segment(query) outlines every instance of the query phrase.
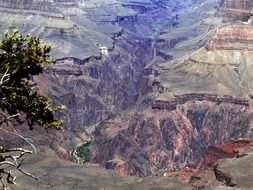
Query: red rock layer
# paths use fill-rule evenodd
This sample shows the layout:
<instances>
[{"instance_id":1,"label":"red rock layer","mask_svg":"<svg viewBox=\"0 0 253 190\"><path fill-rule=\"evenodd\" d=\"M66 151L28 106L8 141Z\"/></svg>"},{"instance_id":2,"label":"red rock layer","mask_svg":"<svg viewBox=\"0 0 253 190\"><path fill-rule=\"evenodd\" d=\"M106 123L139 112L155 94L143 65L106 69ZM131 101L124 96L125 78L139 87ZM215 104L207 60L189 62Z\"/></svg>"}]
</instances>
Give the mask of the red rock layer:
<instances>
[{"instance_id":1,"label":"red rock layer","mask_svg":"<svg viewBox=\"0 0 253 190\"><path fill-rule=\"evenodd\" d=\"M170 171L184 168L186 166L191 166L196 164L212 145L217 144L222 144L228 142L232 139L237 139L241 137L251 138L251 129L250 124L253 120L252 110L248 106L225 101L217 102L205 99L199 100L193 98L184 102L181 104L177 104L175 109L171 110L162 105L163 109L145 110L145 112L136 114L128 117L128 123L124 122L123 126L115 128L109 123L104 123L96 129L95 134L96 138L93 147L90 159L92 162L99 163L108 168L117 170L121 175L137 175L141 176L156 175L161 170ZM225 151L217 145L212 148L221 157L233 156L231 152ZM210 155L211 161L213 155ZM228 100L234 100L233 98Z\"/></svg>"},{"instance_id":2,"label":"red rock layer","mask_svg":"<svg viewBox=\"0 0 253 190\"><path fill-rule=\"evenodd\" d=\"M208 166L209 167L215 166L215 165L219 159L230 158L236 157L240 157L245 156L244 151L245 148L253 146L253 142L252 140L244 139L237 139L239 140L234 140L229 143L223 144L221 144L211 145L208 151L207 152L200 161L197 168Z\"/></svg>"},{"instance_id":3,"label":"red rock layer","mask_svg":"<svg viewBox=\"0 0 253 190\"><path fill-rule=\"evenodd\" d=\"M248 20L252 14L251 13L250 11L253 6L253 2L250 0L222 0L221 5L219 12L219 16L224 17L226 20L231 21L235 21L239 20L244 21L248 21Z\"/></svg>"},{"instance_id":4,"label":"red rock layer","mask_svg":"<svg viewBox=\"0 0 253 190\"><path fill-rule=\"evenodd\" d=\"M250 25L232 25L223 28L217 29L209 44L206 46L208 50L242 50L253 51L253 27Z\"/></svg>"}]
</instances>

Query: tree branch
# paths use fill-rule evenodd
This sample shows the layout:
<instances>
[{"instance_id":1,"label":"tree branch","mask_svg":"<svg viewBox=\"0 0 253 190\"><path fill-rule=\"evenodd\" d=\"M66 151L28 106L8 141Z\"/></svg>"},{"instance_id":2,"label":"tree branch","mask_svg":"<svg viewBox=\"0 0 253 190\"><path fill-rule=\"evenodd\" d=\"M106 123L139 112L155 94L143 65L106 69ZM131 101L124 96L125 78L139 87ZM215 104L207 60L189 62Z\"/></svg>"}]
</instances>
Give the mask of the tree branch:
<instances>
[{"instance_id":1,"label":"tree branch","mask_svg":"<svg viewBox=\"0 0 253 190\"><path fill-rule=\"evenodd\" d=\"M37 149L36 148L28 139L17 133L13 132L0 128L0 130L6 133L7 133L11 134L20 138L29 144L33 149L35 153L37 153Z\"/></svg>"},{"instance_id":2,"label":"tree branch","mask_svg":"<svg viewBox=\"0 0 253 190\"><path fill-rule=\"evenodd\" d=\"M7 165L14 167L16 169L25 175L26 175L36 180L41 182L39 178L34 176L35 175L33 175L29 173L24 171L20 168L22 166L20 164L16 165L16 164L10 161L2 161L4 162L0 162L0 166Z\"/></svg>"},{"instance_id":3,"label":"tree branch","mask_svg":"<svg viewBox=\"0 0 253 190\"><path fill-rule=\"evenodd\" d=\"M7 187L4 182L1 174L0 175L0 181L2 185L2 189L5 190L7 190Z\"/></svg>"},{"instance_id":4,"label":"tree branch","mask_svg":"<svg viewBox=\"0 0 253 190\"><path fill-rule=\"evenodd\" d=\"M42 181L37 177L30 173L23 170L21 167L25 158L25 154L32 154L32 151L27 150L22 148L6 149L3 149L1 146L0 148L0 153L17 152L21 152L19 153L21 154L12 156L12 155L3 156L3 157L5 160L0 162L0 166L9 166L13 167L20 172L25 175L39 182L44 184L49 185L49 184ZM16 177L12 175L11 170L7 171L5 169L1 169L0 172L0 181L2 184L3 190L5 186L6 187L4 182L3 179L3 174L7 175L6 179L7 183L15 184L15 181Z\"/></svg>"},{"instance_id":5,"label":"tree branch","mask_svg":"<svg viewBox=\"0 0 253 190\"><path fill-rule=\"evenodd\" d=\"M1 85L9 80L10 73L9 75L8 73L9 69L7 68L5 72L2 76L0 82L0 86L3 86ZM8 77L7 79L5 78Z\"/></svg>"}]
</instances>

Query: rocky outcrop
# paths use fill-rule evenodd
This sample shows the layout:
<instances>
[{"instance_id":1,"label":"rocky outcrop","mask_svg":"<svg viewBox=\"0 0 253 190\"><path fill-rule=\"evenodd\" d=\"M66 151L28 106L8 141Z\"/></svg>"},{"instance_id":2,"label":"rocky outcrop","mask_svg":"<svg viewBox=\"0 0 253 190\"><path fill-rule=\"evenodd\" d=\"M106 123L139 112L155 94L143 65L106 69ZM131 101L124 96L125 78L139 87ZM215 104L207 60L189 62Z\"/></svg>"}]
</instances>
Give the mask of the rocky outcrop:
<instances>
[{"instance_id":1,"label":"rocky outcrop","mask_svg":"<svg viewBox=\"0 0 253 190\"><path fill-rule=\"evenodd\" d=\"M163 99L174 94L203 93L209 93L207 94L217 93L220 95L245 96L251 93L253 89L252 82L252 66L253 54L251 49L252 41L252 35L253 27L248 25L237 24L235 25L223 27L215 30L214 35L206 46L193 53L185 60L169 64L163 64L158 70L158 74L155 79L159 85L163 87L165 93L161 94L159 98Z\"/></svg>"},{"instance_id":2,"label":"rocky outcrop","mask_svg":"<svg viewBox=\"0 0 253 190\"><path fill-rule=\"evenodd\" d=\"M222 172L223 171L218 170L216 166L214 169L214 172L217 180L223 183L225 186L232 187L236 186L236 184L232 182L232 178L227 174Z\"/></svg>"},{"instance_id":3,"label":"rocky outcrop","mask_svg":"<svg viewBox=\"0 0 253 190\"><path fill-rule=\"evenodd\" d=\"M216 168L216 171L224 176L227 176L226 180L224 181L227 186L231 186L232 185L238 187L249 189L253 187L252 178L252 165L250 161L252 158L252 148L251 148L249 149L248 149L245 156L241 158L236 158L220 160ZM218 175L218 180L222 180L219 177ZM230 182L227 185L226 182Z\"/></svg>"},{"instance_id":4,"label":"rocky outcrop","mask_svg":"<svg viewBox=\"0 0 253 190\"><path fill-rule=\"evenodd\" d=\"M23 169L30 172L36 176L40 178L43 183L33 180L28 177L15 172L16 173L12 175L17 175L17 184L11 185L11 189L16 190L24 190L37 189L44 190L48 189L61 190L69 190L73 189L77 190L81 190L85 189L90 190L128 190L129 188L135 190L145 189L146 190L151 190L155 189L160 190L180 190L182 189L189 190L193 189L181 183L177 180L173 178L160 178L152 177L144 179L136 177L121 177L112 171L108 170L96 165L91 164L87 165L79 165L68 161L60 160L55 153L51 150L45 147L38 147L39 152L27 158L23 165Z\"/></svg>"},{"instance_id":5,"label":"rocky outcrop","mask_svg":"<svg viewBox=\"0 0 253 190\"><path fill-rule=\"evenodd\" d=\"M235 152L225 151L218 144L228 143L232 139L245 138L252 139L252 98L253 82L252 25L247 22L250 17L251 1L222 1L218 14L216 12L217 1L181 1L177 0L173 1L107 1L102 4L97 0L91 1L45 1L41 7L34 9L40 13L36 14L25 4L21 4L22 9L8 1L7 5L2 5L3 15L0 19L0 24L3 28L19 26L23 32L33 31L47 42L53 42L56 47L54 55L66 58L59 59L56 65L48 68L45 73L37 78L41 93L46 94L53 98L56 104L64 104L69 109L62 115L66 121L65 135L58 133L45 143L42 137L35 141L66 153L87 140L87 133L92 134L94 138L89 161L98 163L107 168L116 170L120 175L137 175L141 176L158 175L164 171L173 172L186 167L198 167L211 164L224 156L231 157L239 154ZM232 178L227 179L222 170L217 166L216 171L217 176L227 184L229 180L236 184ZM100 46L109 51L103 56L99 51ZM226 26L226 20L239 21L235 24ZM33 1L32 7L38 6L38 1ZM10 19L10 23L5 23L6 19ZM109 185L109 188L119 188Z\"/></svg>"},{"instance_id":6,"label":"rocky outcrop","mask_svg":"<svg viewBox=\"0 0 253 190\"><path fill-rule=\"evenodd\" d=\"M253 39L252 35L253 33L253 27L250 25L243 24L245 25L232 25L218 29L216 30L214 35L210 41L206 48L211 51L219 51L225 50L236 51L252 51Z\"/></svg>"},{"instance_id":7,"label":"rocky outcrop","mask_svg":"<svg viewBox=\"0 0 253 190\"><path fill-rule=\"evenodd\" d=\"M120 130L116 130L112 125L104 123L94 131L96 138L91 156L91 161L99 163L108 168L117 168L121 163L128 166L128 174L142 176L158 174L160 170L173 170L182 168L186 166L197 165L198 161L211 145L220 143L224 143L236 138L244 137L251 138L252 128L250 123L252 122L252 111L248 106L233 104L225 102L216 103L208 100L193 100L188 101L183 104L178 104L175 110L146 110L142 113L137 114L132 118L128 124L124 123ZM114 129L118 132L112 136L110 132ZM119 158L122 162L116 162Z\"/></svg>"},{"instance_id":8,"label":"rocky outcrop","mask_svg":"<svg viewBox=\"0 0 253 190\"><path fill-rule=\"evenodd\" d=\"M232 189L230 190L241 189L251 189L252 185L252 168L250 167L252 159L252 149L247 149L247 156L241 158L223 159L219 160L219 164L216 168L216 173L219 180L226 179L225 181L229 181L236 187L227 187L223 184L215 179L214 171L213 170L197 172L190 172L190 169L183 171L185 172L180 171L174 172L174 175L168 173L167 177L155 177L141 178L130 176L132 177L121 177L112 171L106 170L100 166L92 164L80 165L68 161L60 160L53 151L45 147L38 147L38 153L27 157L23 165L23 170L30 172L41 179L42 183L33 180L15 171L12 175L17 175L16 185L11 185L11 189L27 190L36 188L41 190L48 189L62 190L77 189L94 189L117 190L124 190L131 189L135 190L143 189L151 190L155 189L172 190L179 190L184 189L189 190L198 189L215 190L213 189L225 190ZM190 178L190 183L180 183L175 177L179 178L185 176Z\"/></svg>"},{"instance_id":9,"label":"rocky outcrop","mask_svg":"<svg viewBox=\"0 0 253 190\"><path fill-rule=\"evenodd\" d=\"M108 57L92 58L87 61L69 59L63 59L52 69L48 69L46 75L50 82L49 94L58 102L63 102L69 108L69 112L65 114L68 132L81 131L87 126L94 129L93 124L97 124L94 134L95 140L92 147L90 160L107 168L114 169L122 175L137 175L142 176L155 175L164 170L176 170L189 165L195 165L208 150L211 145L229 142L232 138L251 137L252 131L252 111L250 94L253 90L252 77L251 26L242 23L231 26L221 27L211 30L221 23L218 17L210 20L210 3L204 2L202 6L194 8L200 11L201 19L196 19L196 15L186 8L172 18L157 22L157 27L152 29L154 22L169 10L169 5L166 9L161 5L158 12L152 5L146 9L141 6L127 5L137 11L138 15L117 17L117 23L123 28L119 36L114 34L113 47ZM188 23L189 12L193 15L193 19ZM169 33L167 28L162 28L166 23L170 28ZM171 62L165 62L167 54ZM200 27L198 32L194 32L196 27ZM154 104L149 109L152 98ZM181 31L186 25L188 30ZM187 24L181 19L186 18ZM151 86L155 87L151 93ZM239 31L241 35L235 35ZM63 89L54 88L59 86Z\"/></svg>"},{"instance_id":10,"label":"rocky outcrop","mask_svg":"<svg viewBox=\"0 0 253 190\"><path fill-rule=\"evenodd\" d=\"M123 7L121 3L113 0L108 1L101 3L100 0L85 1L85 2L77 0L47 0L43 1L37 0L28 1L24 0L17 0L11 1L0 1L1 18L0 19L0 32L3 33L7 30L18 30L22 33L28 33L43 38L44 42L52 44L54 48L53 49L52 55L57 58L68 57L74 57L84 59L95 55L99 55L99 46L105 46L111 48L113 47L113 41L111 37L113 34L118 32L122 29L117 24L113 24L112 21L115 21L118 16L130 15L136 15L133 10Z\"/></svg>"},{"instance_id":11,"label":"rocky outcrop","mask_svg":"<svg viewBox=\"0 0 253 190\"><path fill-rule=\"evenodd\" d=\"M197 39L193 38L191 40L188 38L174 47L171 54L175 58L180 55L179 59L175 59L172 61L167 63L159 64L152 69L156 71L156 74L154 84L159 84L153 89L160 93L166 91L159 98L164 99L175 94L202 93L225 95L240 96L250 94L253 88L251 83L252 79L251 75L252 71L252 34L253 28L248 17L245 22L241 22L239 18L235 18L236 23L230 24L226 21L226 17L221 15L218 18L224 22L224 24L220 23L216 18L211 18L215 24L215 28L207 33L200 35ZM250 10L252 6L250 1L222 1L221 6L218 10L218 14L225 14L226 10L235 9L239 9L245 11ZM187 48L194 49L202 40L208 40L202 47L195 51L184 54ZM173 30L164 36L165 37L173 34ZM206 20L203 24L209 24L209 27L213 26Z\"/></svg>"},{"instance_id":12,"label":"rocky outcrop","mask_svg":"<svg viewBox=\"0 0 253 190\"><path fill-rule=\"evenodd\" d=\"M113 41L112 48L109 48L109 56L95 55L82 59L67 57L58 60L56 65L47 68L46 72L37 81L43 94L47 94L54 99L57 104L66 104L67 110L64 114L66 126L66 134L70 137L63 138L64 140L60 140L60 145L64 144L71 141L72 136L78 136L78 132L87 130L90 133L99 123L111 118L115 117L125 110L144 108L151 104L151 98L144 95L151 91L151 87L149 81L149 73L146 72L149 66L158 61L164 60L157 51L158 46L156 44L161 42L154 37L160 33L152 24L157 21L161 14L164 15L163 20L158 23L159 27L166 23L166 27L170 27L174 21L167 12L172 10L173 7L171 3L166 1L165 4L157 5L150 2L146 3L142 2L125 2L122 6L139 14L132 17L130 13L117 18L113 25L122 27L120 31L115 33L110 37ZM83 138L77 140L71 145L67 143L64 149L73 149ZM171 49L177 42L185 40L181 38L178 40L171 41ZM167 9L161 6L167 4ZM59 139L55 139L54 142L59 142Z\"/></svg>"},{"instance_id":13,"label":"rocky outcrop","mask_svg":"<svg viewBox=\"0 0 253 190\"><path fill-rule=\"evenodd\" d=\"M227 21L238 21L238 20L247 22L248 20L252 15L251 9L253 8L253 2L250 0L242 0L244 1L236 0L222 0L219 12L219 16L225 17Z\"/></svg>"},{"instance_id":14,"label":"rocky outcrop","mask_svg":"<svg viewBox=\"0 0 253 190\"><path fill-rule=\"evenodd\" d=\"M237 150L239 144L239 150L245 152L244 156L230 158L226 158L226 156L222 158L220 157L217 161L213 167L208 170L201 170L194 173L191 177L189 184L196 188L211 189L209 190L216 189L252 189L252 183L250 179L252 178L252 169L251 165L249 161L252 156L252 140L251 145L244 140L240 140L238 141L234 141L228 144L218 145L221 149L221 151L226 151L231 150L237 146Z\"/></svg>"},{"instance_id":15,"label":"rocky outcrop","mask_svg":"<svg viewBox=\"0 0 253 190\"><path fill-rule=\"evenodd\" d=\"M218 161L218 160L228 158L238 158L243 157L247 155L245 150L253 145L252 141L247 139L236 139L238 140L234 140L227 144L220 144L212 145L208 148L207 152L201 159L198 164L197 168L199 169L203 167L212 167L216 168Z\"/></svg>"},{"instance_id":16,"label":"rocky outcrop","mask_svg":"<svg viewBox=\"0 0 253 190\"><path fill-rule=\"evenodd\" d=\"M200 94L191 93L193 94L174 95L175 97L174 99L167 101L160 100L156 100L152 105L152 109L161 109L172 110L170 111L176 110L176 109L178 105L182 105L189 101L208 101L214 103L215 103L218 105L222 103L231 104L240 105L248 107L249 105L249 101L245 99L233 97L231 96L220 96L212 94Z\"/></svg>"},{"instance_id":17,"label":"rocky outcrop","mask_svg":"<svg viewBox=\"0 0 253 190\"><path fill-rule=\"evenodd\" d=\"M84 115L83 125L87 125L101 121L94 131L95 140L90 160L117 171L122 175L137 175L141 176L154 175L163 170L173 170L196 164L211 145L228 142L233 138L247 137L251 139L252 129L251 123L252 117L251 98L245 98L252 90L251 77L250 73L252 69L251 64L252 53L246 44L251 44L251 26L240 24L232 26L221 27L216 30L210 31L218 23L200 20L200 25L205 24L210 26L210 30L202 31L200 38L198 33L194 33L192 29L178 36L180 26L172 26L175 20L181 21L176 17L168 21L174 29L166 34L157 34L159 39L142 38L153 32L152 27L142 16L150 15L150 11L159 17L162 11L158 12L151 8L144 10L139 7L133 7L143 13L134 17L126 17L119 19L120 24L124 29L122 36L114 39L115 43L114 49L109 58L104 57L95 63L92 60L83 64L75 62L66 65L73 65L81 70L80 80L74 77L56 74L51 80L73 93L73 98L68 107L76 108L67 120L70 126L77 125L77 119ZM168 48L172 49L173 56L186 55L190 52L186 47L193 47L197 49L208 40L207 45L181 60L174 56L172 62L153 65L161 60L159 54ZM147 108L150 104L150 96L140 97L148 91L150 85L159 86L158 91L154 88L151 96L154 101L153 109ZM114 109L114 113L118 113L125 109L129 111L113 116L112 112L108 112L108 108ZM89 92L84 99L81 92ZM83 80L83 76L93 80ZM185 37L192 32L191 38ZM209 40L210 33L215 35ZM241 31L240 35L236 35L236 31ZM127 65L132 69L123 69ZM154 17L150 17L149 22L153 21ZM173 32L178 35L174 39ZM140 108L133 107L136 103ZM204 3L203 7L210 7ZM63 60L61 67L65 65ZM106 110L100 112L94 110Z\"/></svg>"},{"instance_id":18,"label":"rocky outcrop","mask_svg":"<svg viewBox=\"0 0 253 190\"><path fill-rule=\"evenodd\" d=\"M62 115L65 121L65 128L66 138L60 139L54 139L55 144L59 143L61 147L68 150L72 150L85 139L78 137L80 132L85 133L85 130L92 131L97 124L107 119L115 116L120 112L135 106L137 101L140 97L151 89L148 85L148 79L144 76L144 68L148 61L153 58L151 42L149 39L144 39L137 42L130 39L123 37L114 38L116 46L113 52L110 52L110 57L103 56L99 59L95 59L84 60L69 58L58 60L57 64L46 69L45 73L37 78L36 81L42 94L46 94L53 98L56 104L63 104L68 108ZM72 141L73 136L77 136L78 141ZM140 107L143 107L150 102L146 97L146 103ZM73 143L69 143L71 140Z\"/></svg>"}]
</instances>

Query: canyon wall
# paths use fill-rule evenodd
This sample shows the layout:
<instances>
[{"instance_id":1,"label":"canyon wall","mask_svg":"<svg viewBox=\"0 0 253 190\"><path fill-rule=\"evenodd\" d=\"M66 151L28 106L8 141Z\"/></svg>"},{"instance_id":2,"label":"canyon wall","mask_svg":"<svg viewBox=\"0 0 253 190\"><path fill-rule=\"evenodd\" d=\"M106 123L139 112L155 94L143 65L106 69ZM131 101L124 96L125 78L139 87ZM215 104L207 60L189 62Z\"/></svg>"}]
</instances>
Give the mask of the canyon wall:
<instances>
[{"instance_id":1,"label":"canyon wall","mask_svg":"<svg viewBox=\"0 0 253 190\"><path fill-rule=\"evenodd\" d=\"M239 104L231 98L225 100L221 97L218 102L211 100L190 100L176 105L175 110L168 106L169 102L159 102L159 106L156 105L154 110L148 109L141 113L136 114L127 122L117 123L113 121L104 123L96 129L95 134L96 138L94 142L95 146L91 155L91 160L100 163L108 168L113 168L123 175L137 175L141 176L154 175L162 171L172 171L176 169L180 169L186 166L197 167L198 162L211 145L229 142L232 139L237 139L241 137L252 138L252 121L253 117L252 108L244 104Z\"/></svg>"},{"instance_id":2,"label":"canyon wall","mask_svg":"<svg viewBox=\"0 0 253 190\"><path fill-rule=\"evenodd\" d=\"M96 127L100 123L109 119L114 118L126 112L137 109L144 109L151 105L152 101L152 97L148 95L152 90L152 81L149 76L155 75L155 70L152 69L153 64L166 61L171 56L162 52L162 50L171 49L178 43L186 40L186 37L177 37L173 40L161 39L158 36L162 35L173 26L176 30L175 23L176 16L171 17L171 13L176 14L174 9L180 10L188 5L178 2L174 4L166 1L166 2L159 4L149 2L133 3L124 3L122 7L136 12L136 16L117 16L116 21L112 23L121 28L118 32L113 34L111 38L113 42L112 48L108 49L108 55L99 54L88 57L84 59L69 57L58 59L57 64L46 69L45 73L36 80L42 94L47 94L54 99L55 103L66 105L67 110L63 115L65 122L65 133L67 137L53 138L51 145L55 149L62 148L69 151L87 140L87 136L86 132L90 134ZM184 35L188 35L192 31L187 31ZM203 33L208 32L203 29ZM204 18L209 16L205 14ZM201 23L198 23L202 29ZM194 37L199 34L193 34ZM192 3L189 0L188 4ZM157 22L155 27L154 22Z\"/></svg>"},{"instance_id":3,"label":"canyon wall","mask_svg":"<svg viewBox=\"0 0 253 190\"><path fill-rule=\"evenodd\" d=\"M159 43L171 42L170 38L177 34L179 40L172 48L167 50L167 54L171 55L171 60L153 65L149 71L149 77L152 90L149 94L152 98L152 103L149 108L136 110L128 115L124 114L115 121L106 122L97 127L94 134L96 138L94 144L91 155L91 161L100 163L107 168L112 168L122 175L137 175L141 176L154 175L164 171L172 171L188 167L197 168L199 161L212 145L227 143L234 139L243 138L252 139L252 61L252 37L251 33L253 28L250 22L250 12L247 16L239 14L235 17L224 13L233 9L237 13L241 11L249 12L251 5L251 1L222 1L215 11L205 10L215 16L211 22L208 18L202 18L200 25L204 25L210 29L195 37L191 37L187 30L183 30L184 22L179 21L179 25L159 37ZM201 31L202 28L195 25L194 29ZM164 51L169 47L162 45ZM204 10L205 1L200 10ZM183 17L179 12L178 17Z\"/></svg>"},{"instance_id":4,"label":"canyon wall","mask_svg":"<svg viewBox=\"0 0 253 190\"><path fill-rule=\"evenodd\" d=\"M189 166L195 168L199 166L199 162L212 146L229 142L233 139L244 138L252 139L252 93L253 87L252 68L253 26L251 22L251 1L208 0L200 1L157 1L153 0L139 1L99 1L33 1L0 1L1 14L0 23L0 31L18 29L23 33L37 34L47 43L52 43L54 47L53 56L57 57L57 64L46 68L46 72L36 78L41 93L53 98L55 104L64 104L68 109L61 115L65 120L65 133L49 131L50 135L41 133L35 135L34 142L51 147L61 156L69 159L71 151L92 137L94 140L91 147L90 162L98 163L107 168L116 170L120 175L136 175L140 176L157 175L162 172L178 170ZM43 140L45 134L50 137ZM102 53L101 48L107 51Z\"/></svg>"}]
</instances>

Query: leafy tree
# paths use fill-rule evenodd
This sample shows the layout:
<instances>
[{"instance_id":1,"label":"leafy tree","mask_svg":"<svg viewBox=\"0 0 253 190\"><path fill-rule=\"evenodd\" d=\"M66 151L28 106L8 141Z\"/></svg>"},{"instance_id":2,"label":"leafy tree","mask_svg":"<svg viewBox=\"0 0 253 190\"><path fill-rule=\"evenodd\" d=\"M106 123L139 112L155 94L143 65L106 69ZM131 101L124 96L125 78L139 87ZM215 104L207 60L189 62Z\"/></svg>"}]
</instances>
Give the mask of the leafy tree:
<instances>
[{"instance_id":1,"label":"leafy tree","mask_svg":"<svg viewBox=\"0 0 253 190\"><path fill-rule=\"evenodd\" d=\"M4 38L0 45L0 129L3 130L10 129L25 122L28 124L31 131L36 124L46 129L51 128L61 129L63 121L55 118L55 112L61 110L62 106L53 107L51 99L40 95L36 91L35 85L32 81L33 76L42 73L46 65L55 63L49 56L51 48L47 45L41 45L40 39L36 37L32 37L28 35L24 36L16 33L6 33ZM7 149L1 146L0 147L0 182L2 183L3 189L6 189L5 183L15 183L15 177L11 176L11 171L7 171L3 166L7 165L15 168L24 174L39 180L34 176L21 170L21 166L25 155L33 152L20 148ZM28 142L29 141L20 135L10 131L6 131L20 137ZM15 156L9 154L5 154L10 152L15 152L19 154Z\"/></svg>"}]
</instances>

